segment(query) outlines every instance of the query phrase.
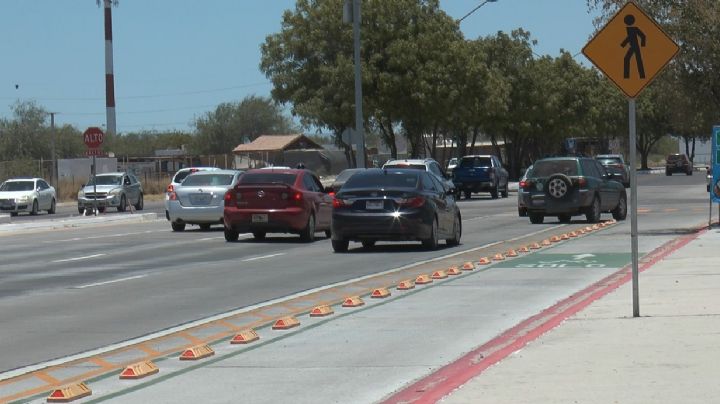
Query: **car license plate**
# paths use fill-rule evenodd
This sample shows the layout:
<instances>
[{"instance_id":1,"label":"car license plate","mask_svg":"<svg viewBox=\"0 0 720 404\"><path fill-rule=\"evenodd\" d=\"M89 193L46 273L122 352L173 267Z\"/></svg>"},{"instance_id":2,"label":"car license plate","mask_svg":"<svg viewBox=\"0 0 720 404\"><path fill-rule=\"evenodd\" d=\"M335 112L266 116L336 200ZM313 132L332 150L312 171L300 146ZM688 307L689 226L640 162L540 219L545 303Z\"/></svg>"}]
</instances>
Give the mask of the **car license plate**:
<instances>
[{"instance_id":1,"label":"car license plate","mask_svg":"<svg viewBox=\"0 0 720 404\"><path fill-rule=\"evenodd\" d=\"M253 214L251 219L252 221L252 223L267 223L268 221L268 214Z\"/></svg>"},{"instance_id":2,"label":"car license plate","mask_svg":"<svg viewBox=\"0 0 720 404\"><path fill-rule=\"evenodd\" d=\"M366 201L366 209L371 210L379 210L383 209L384 205L384 201Z\"/></svg>"},{"instance_id":3,"label":"car license plate","mask_svg":"<svg viewBox=\"0 0 720 404\"><path fill-rule=\"evenodd\" d=\"M190 197L191 204L196 205L206 205L210 203L212 199L212 195L208 194L191 194Z\"/></svg>"}]
</instances>

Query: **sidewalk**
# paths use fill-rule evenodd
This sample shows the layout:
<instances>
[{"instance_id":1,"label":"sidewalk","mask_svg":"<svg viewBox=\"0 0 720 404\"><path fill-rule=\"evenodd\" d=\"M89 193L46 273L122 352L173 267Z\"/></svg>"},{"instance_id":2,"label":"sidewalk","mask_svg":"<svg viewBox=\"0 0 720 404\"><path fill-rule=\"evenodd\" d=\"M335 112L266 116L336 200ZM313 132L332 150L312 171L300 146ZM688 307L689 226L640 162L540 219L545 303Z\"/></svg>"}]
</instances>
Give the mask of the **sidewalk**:
<instances>
[{"instance_id":1,"label":"sidewalk","mask_svg":"<svg viewBox=\"0 0 720 404\"><path fill-rule=\"evenodd\" d=\"M720 230L712 228L640 274L639 286L640 318L632 318L632 283L628 282L573 316L561 324L468 382L440 402L449 404L472 403L701 403L718 402L720 395L720 282Z\"/></svg>"}]
</instances>

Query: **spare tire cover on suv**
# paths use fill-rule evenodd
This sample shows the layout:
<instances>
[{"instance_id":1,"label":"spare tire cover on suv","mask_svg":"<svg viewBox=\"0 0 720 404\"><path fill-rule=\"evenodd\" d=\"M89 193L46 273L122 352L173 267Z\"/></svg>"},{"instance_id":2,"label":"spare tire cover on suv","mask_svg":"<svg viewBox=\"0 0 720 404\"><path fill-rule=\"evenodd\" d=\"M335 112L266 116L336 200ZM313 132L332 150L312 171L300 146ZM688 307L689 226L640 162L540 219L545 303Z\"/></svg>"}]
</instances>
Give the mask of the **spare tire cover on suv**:
<instances>
[{"instance_id":1,"label":"spare tire cover on suv","mask_svg":"<svg viewBox=\"0 0 720 404\"><path fill-rule=\"evenodd\" d=\"M566 175L559 173L551 175L548 179L546 189L547 195L555 199L563 199L568 195L572 185L571 181Z\"/></svg>"}]
</instances>

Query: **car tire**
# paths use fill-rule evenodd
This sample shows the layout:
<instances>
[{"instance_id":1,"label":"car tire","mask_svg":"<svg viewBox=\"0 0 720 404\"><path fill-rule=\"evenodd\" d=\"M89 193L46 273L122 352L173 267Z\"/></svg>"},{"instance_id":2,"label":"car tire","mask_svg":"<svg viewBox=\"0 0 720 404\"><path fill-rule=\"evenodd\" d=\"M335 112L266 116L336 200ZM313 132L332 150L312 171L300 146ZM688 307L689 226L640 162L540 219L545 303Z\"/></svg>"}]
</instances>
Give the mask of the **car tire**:
<instances>
[{"instance_id":1,"label":"car tire","mask_svg":"<svg viewBox=\"0 0 720 404\"><path fill-rule=\"evenodd\" d=\"M186 226L184 223L172 222L171 221L171 226L172 230L176 232L180 232L184 231Z\"/></svg>"},{"instance_id":2,"label":"car tire","mask_svg":"<svg viewBox=\"0 0 720 404\"><path fill-rule=\"evenodd\" d=\"M325 235L327 238L331 238L332 234L332 231L328 229L329 230L325 230Z\"/></svg>"},{"instance_id":3,"label":"car tire","mask_svg":"<svg viewBox=\"0 0 720 404\"><path fill-rule=\"evenodd\" d=\"M496 183L494 189L490 191L490 194L492 199L498 199L500 192L499 187L499 183Z\"/></svg>"},{"instance_id":4,"label":"car tire","mask_svg":"<svg viewBox=\"0 0 720 404\"><path fill-rule=\"evenodd\" d=\"M503 198L508 198L509 194L509 188L508 190L509 185L508 184L507 181L503 191L502 190L502 194L501 194Z\"/></svg>"},{"instance_id":5,"label":"car tire","mask_svg":"<svg viewBox=\"0 0 720 404\"><path fill-rule=\"evenodd\" d=\"M364 240L360 243L362 243L363 248L369 249L374 247L376 243L376 241L374 240Z\"/></svg>"},{"instance_id":6,"label":"car tire","mask_svg":"<svg viewBox=\"0 0 720 404\"><path fill-rule=\"evenodd\" d=\"M262 241L266 239L266 232L264 231L253 231L252 233L255 240L258 241Z\"/></svg>"},{"instance_id":7,"label":"car tire","mask_svg":"<svg viewBox=\"0 0 720 404\"><path fill-rule=\"evenodd\" d=\"M426 239L422 240L422 245L425 249L429 250L433 250L437 249L438 245L438 222L437 218L434 218L431 227L431 231L430 236Z\"/></svg>"},{"instance_id":8,"label":"car tire","mask_svg":"<svg viewBox=\"0 0 720 404\"><path fill-rule=\"evenodd\" d=\"M332 247L334 252L339 253L348 251L349 244L349 240L331 240Z\"/></svg>"},{"instance_id":9,"label":"car tire","mask_svg":"<svg viewBox=\"0 0 720 404\"><path fill-rule=\"evenodd\" d=\"M551 175L548 179L546 190L547 195L554 199L559 200L563 199L570 194L570 191L572 184L571 180L565 175L560 173Z\"/></svg>"},{"instance_id":10,"label":"car tire","mask_svg":"<svg viewBox=\"0 0 720 404\"><path fill-rule=\"evenodd\" d=\"M692 169L688 171L687 174L688 176L692 176L693 174L693 173Z\"/></svg>"},{"instance_id":11,"label":"car tire","mask_svg":"<svg viewBox=\"0 0 720 404\"><path fill-rule=\"evenodd\" d=\"M462 224L461 219L459 215L457 215L454 220L453 229L453 234L452 238L446 239L446 244L449 246L456 246L460 244L460 240L462 233Z\"/></svg>"},{"instance_id":12,"label":"car tire","mask_svg":"<svg viewBox=\"0 0 720 404\"><path fill-rule=\"evenodd\" d=\"M33 200L32 209L30 213L30 215L37 215L39 210L38 208L38 204L37 200Z\"/></svg>"},{"instance_id":13,"label":"car tire","mask_svg":"<svg viewBox=\"0 0 720 404\"><path fill-rule=\"evenodd\" d=\"M50 208L48 210L48 214L55 214L56 212L56 200L53 198L51 202Z\"/></svg>"},{"instance_id":14,"label":"car tire","mask_svg":"<svg viewBox=\"0 0 720 404\"><path fill-rule=\"evenodd\" d=\"M544 220L544 215L540 213L538 213L528 212L529 219L532 224L542 224Z\"/></svg>"},{"instance_id":15,"label":"car tire","mask_svg":"<svg viewBox=\"0 0 720 404\"><path fill-rule=\"evenodd\" d=\"M199 226L202 231L206 231L210 230L211 226L210 224L200 224Z\"/></svg>"},{"instance_id":16,"label":"car tire","mask_svg":"<svg viewBox=\"0 0 720 404\"><path fill-rule=\"evenodd\" d=\"M229 242L234 242L238 241L239 237L239 233L235 230L224 227L224 236L226 241Z\"/></svg>"},{"instance_id":17,"label":"car tire","mask_svg":"<svg viewBox=\"0 0 720 404\"><path fill-rule=\"evenodd\" d=\"M558 219L560 223L570 223L572 218L572 216L568 214L561 214L563 215L558 215Z\"/></svg>"},{"instance_id":18,"label":"car tire","mask_svg":"<svg viewBox=\"0 0 720 404\"><path fill-rule=\"evenodd\" d=\"M665 176L670 176L673 174L668 170L666 170L665 174L667 175Z\"/></svg>"},{"instance_id":19,"label":"car tire","mask_svg":"<svg viewBox=\"0 0 720 404\"><path fill-rule=\"evenodd\" d=\"M315 235L315 219L314 214L311 213L308 219L306 226L300 233L300 238L302 242L313 242Z\"/></svg>"},{"instance_id":20,"label":"car tire","mask_svg":"<svg viewBox=\"0 0 720 404\"><path fill-rule=\"evenodd\" d=\"M627 215L627 195L623 192L620 196L617 206L611 212L614 219L618 221L622 221L626 219Z\"/></svg>"},{"instance_id":21,"label":"car tire","mask_svg":"<svg viewBox=\"0 0 720 404\"><path fill-rule=\"evenodd\" d=\"M588 223L598 223L600 220L601 211L600 210L600 202L599 197L595 196L590 206L588 207L585 215Z\"/></svg>"},{"instance_id":22,"label":"car tire","mask_svg":"<svg viewBox=\"0 0 720 404\"><path fill-rule=\"evenodd\" d=\"M143 193L140 193L139 196L137 203L137 204L134 205L135 209L139 211L143 210L144 206L144 197Z\"/></svg>"},{"instance_id":23,"label":"car tire","mask_svg":"<svg viewBox=\"0 0 720 404\"><path fill-rule=\"evenodd\" d=\"M82 215L84 215L85 211L85 208L81 207L78 207L78 213Z\"/></svg>"},{"instance_id":24,"label":"car tire","mask_svg":"<svg viewBox=\"0 0 720 404\"><path fill-rule=\"evenodd\" d=\"M521 217L527 217L528 213L527 214L527 209L525 208L518 207L518 216Z\"/></svg>"},{"instance_id":25,"label":"car tire","mask_svg":"<svg viewBox=\"0 0 720 404\"><path fill-rule=\"evenodd\" d=\"M465 192L464 190L464 195L467 200L471 199L472 195L472 192L468 190L466 190Z\"/></svg>"},{"instance_id":26,"label":"car tire","mask_svg":"<svg viewBox=\"0 0 720 404\"><path fill-rule=\"evenodd\" d=\"M10 212L10 216L12 217L16 217L18 216L18 212Z\"/></svg>"},{"instance_id":27,"label":"car tire","mask_svg":"<svg viewBox=\"0 0 720 404\"><path fill-rule=\"evenodd\" d=\"M117 211L120 212L125 212L127 205L127 201L125 195L121 195L120 203L117 208Z\"/></svg>"},{"instance_id":28,"label":"car tire","mask_svg":"<svg viewBox=\"0 0 720 404\"><path fill-rule=\"evenodd\" d=\"M98 207L98 212L100 213L104 213L106 210L106 208L104 207Z\"/></svg>"}]
</instances>

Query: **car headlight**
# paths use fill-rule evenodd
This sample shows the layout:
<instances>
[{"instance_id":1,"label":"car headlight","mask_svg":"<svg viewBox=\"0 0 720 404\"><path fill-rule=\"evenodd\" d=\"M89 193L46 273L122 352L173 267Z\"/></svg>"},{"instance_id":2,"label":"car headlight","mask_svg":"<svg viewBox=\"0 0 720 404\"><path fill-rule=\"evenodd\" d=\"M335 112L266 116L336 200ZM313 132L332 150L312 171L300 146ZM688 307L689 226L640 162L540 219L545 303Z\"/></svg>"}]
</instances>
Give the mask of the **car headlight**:
<instances>
[{"instance_id":1,"label":"car headlight","mask_svg":"<svg viewBox=\"0 0 720 404\"><path fill-rule=\"evenodd\" d=\"M31 199L30 195L22 195L17 198L17 202L27 202Z\"/></svg>"},{"instance_id":2,"label":"car headlight","mask_svg":"<svg viewBox=\"0 0 720 404\"><path fill-rule=\"evenodd\" d=\"M122 191L122 189L117 188L115 189L110 190L108 194L111 196L118 196Z\"/></svg>"},{"instance_id":3,"label":"car headlight","mask_svg":"<svg viewBox=\"0 0 720 404\"><path fill-rule=\"evenodd\" d=\"M78 199L83 198L85 197L85 193L84 190L80 190L77 195Z\"/></svg>"}]
</instances>

